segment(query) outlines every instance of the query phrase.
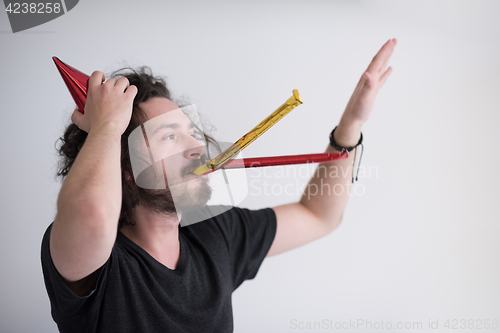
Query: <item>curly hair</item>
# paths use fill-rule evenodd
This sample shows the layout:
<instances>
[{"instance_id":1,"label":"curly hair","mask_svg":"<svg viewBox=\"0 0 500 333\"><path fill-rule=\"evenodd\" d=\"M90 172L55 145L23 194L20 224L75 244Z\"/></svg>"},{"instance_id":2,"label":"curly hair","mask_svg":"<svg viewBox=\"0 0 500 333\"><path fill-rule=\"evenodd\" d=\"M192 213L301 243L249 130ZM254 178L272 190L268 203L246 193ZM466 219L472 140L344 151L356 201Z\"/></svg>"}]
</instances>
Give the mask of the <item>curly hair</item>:
<instances>
[{"instance_id":1,"label":"curly hair","mask_svg":"<svg viewBox=\"0 0 500 333\"><path fill-rule=\"evenodd\" d=\"M165 80L160 77L155 77L149 67L144 66L137 69L129 68L123 68L116 71L110 75L115 78L125 77L129 80L130 85L134 85L138 88L138 92L134 99L131 119L127 128L121 137L121 158L122 180L122 204L118 226L119 229L126 225L134 225L132 210L140 203L140 193L145 190L140 188L132 181L127 180L125 174L133 175L128 144L128 138L131 132L147 120L146 114L139 106L139 104L155 97L163 97L171 100L171 93L166 84ZM56 176L63 179L66 177L85 141L88 134L72 122L66 129L64 135L57 140L56 144L56 148L60 157ZM216 141L209 134L204 133L206 143L212 143L218 146ZM57 142L61 141L61 145L57 149Z\"/></svg>"}]
</instances>

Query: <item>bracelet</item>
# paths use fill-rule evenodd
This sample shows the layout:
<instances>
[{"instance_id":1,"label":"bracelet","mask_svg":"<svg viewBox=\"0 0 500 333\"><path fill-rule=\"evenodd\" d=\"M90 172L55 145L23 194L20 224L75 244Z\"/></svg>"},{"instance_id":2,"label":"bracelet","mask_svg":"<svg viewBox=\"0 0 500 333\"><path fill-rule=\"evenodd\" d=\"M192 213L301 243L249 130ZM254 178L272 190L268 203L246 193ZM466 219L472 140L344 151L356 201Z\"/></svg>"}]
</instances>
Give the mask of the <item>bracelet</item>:
<instances>
[{"instance_id":1,"label":"bracelet","mask_svg":"<svg viewBox=\"0 0 500 333\"><path fill-rule=\"evenodd\" d=\"M330 145L334 148L340 151L346 150L350 153L353 149L362 144L363 138L362 131L360 138L358 142L355 146L349 147L342 147L336 144L335 140L334 139L334 133L336 129L339 126L336 126L330 134Z\"/></svg>"},{"instance_id":2,"label":"bracelet","mask_svg":"<svg viewBox=\"0 0 500 333\"><path fill-rule=\"evenodd\" d=\"M356 174L356 181L358 180L359 166L360 166L361 158L363 153L364 147L362 143L363 142L363 138L362 131L360 138L358 142L355 146L349 147L342 147L337 144L334 139L334 133L337 127L337 125L330 134L330 145L334 148L342 152L346 151L351 152L354 148L355 150L354 158L353 162L352 179L352 183L354 183L354 166L356 158L357 148L357 147L361 145L361 152L359 161Z\"/></svg>"}]
</instances>

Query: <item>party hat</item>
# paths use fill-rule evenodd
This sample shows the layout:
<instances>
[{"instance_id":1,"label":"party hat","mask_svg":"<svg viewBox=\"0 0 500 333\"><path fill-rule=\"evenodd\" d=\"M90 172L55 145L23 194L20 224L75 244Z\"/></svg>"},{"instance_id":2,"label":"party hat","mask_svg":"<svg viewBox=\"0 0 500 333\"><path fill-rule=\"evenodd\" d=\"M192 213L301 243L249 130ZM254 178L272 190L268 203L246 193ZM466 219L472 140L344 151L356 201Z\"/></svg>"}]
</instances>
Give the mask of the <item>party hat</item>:
<instances>
[{"instance_id":1,"label":"party hat","mask_svg":"<svg viewBox=\"0 0 500 333\"><path fill-rule=\"evenodd\" d=\"M89 76L63 62L54 56L52 58L63 79L73 98L80 112L84 113L84 108L86 101Z\"/></svg>"}]
</instances>

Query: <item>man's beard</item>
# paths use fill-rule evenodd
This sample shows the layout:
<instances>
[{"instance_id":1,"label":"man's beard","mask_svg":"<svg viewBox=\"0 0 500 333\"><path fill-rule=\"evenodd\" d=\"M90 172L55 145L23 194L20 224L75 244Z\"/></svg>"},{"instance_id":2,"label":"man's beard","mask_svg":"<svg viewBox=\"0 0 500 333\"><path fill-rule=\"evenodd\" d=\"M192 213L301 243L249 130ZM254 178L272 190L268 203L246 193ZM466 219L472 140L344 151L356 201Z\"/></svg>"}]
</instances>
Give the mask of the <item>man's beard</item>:
<instances>
[{"instance_id":1,"label":"man's beard","mask_svg":"<svg viewBox=\"0 0 500 333\"><path fill-rule=\"evenodd\" d=\"M142 188L134 184L137 188L137 194L140 204L152 211L169 215L175 214L179 212L185 212L191 209L204 207L211 197L212 189L209 184L207 176L200 176L196 178L185 182L174 180L175 185L167 186L166 189L148 189ZM192 160L194 161L180 171L180 175L186 175L191 170L201 165L203 161L197 160ZM198 183L197 186L193 182Z\"/></svg>"}]
</instances>

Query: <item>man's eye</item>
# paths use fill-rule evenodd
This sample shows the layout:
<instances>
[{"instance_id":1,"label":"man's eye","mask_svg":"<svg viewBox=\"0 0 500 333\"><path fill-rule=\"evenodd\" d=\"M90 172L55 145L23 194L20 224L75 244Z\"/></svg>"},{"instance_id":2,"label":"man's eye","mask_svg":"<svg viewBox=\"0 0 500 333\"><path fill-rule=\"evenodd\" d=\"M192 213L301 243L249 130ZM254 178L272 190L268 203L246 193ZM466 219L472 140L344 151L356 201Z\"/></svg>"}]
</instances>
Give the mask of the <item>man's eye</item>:
<instances>
[{"instance_id":1,"label":"man's eye","mask_svg":"<svg viewBox=\"0 0 500 333\"><path fill-rule=\"evenodd\" d=\"M161 140L171 140L175 139L175 135L174 134L170 134L166 136Z\"/></svg>"}]
</instances>

